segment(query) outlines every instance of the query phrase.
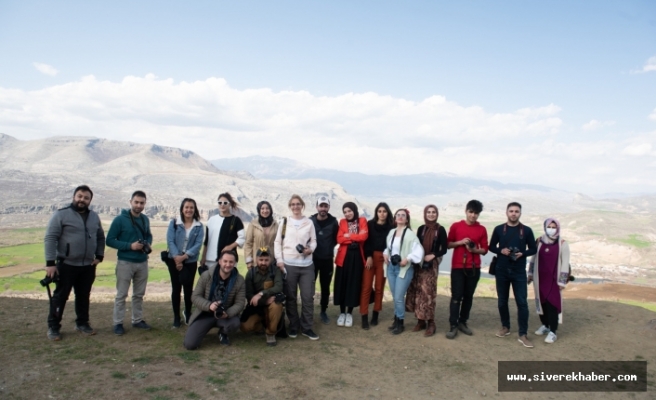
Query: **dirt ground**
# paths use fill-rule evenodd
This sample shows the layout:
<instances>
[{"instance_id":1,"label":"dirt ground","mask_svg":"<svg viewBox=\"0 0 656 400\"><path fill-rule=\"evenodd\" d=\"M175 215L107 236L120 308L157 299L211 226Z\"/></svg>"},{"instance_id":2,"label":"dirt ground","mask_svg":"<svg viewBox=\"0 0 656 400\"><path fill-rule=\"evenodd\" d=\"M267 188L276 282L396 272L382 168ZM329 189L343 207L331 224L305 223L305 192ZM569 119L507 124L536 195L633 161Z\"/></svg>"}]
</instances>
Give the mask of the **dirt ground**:
<instances>
[{"instance_id":1,"label":"dirt ground","mask_svg":"<svg viewBox=\"0 0 656 400\"><path fill-rule=\"evenodd\" d=\"M69 303L64 317L61 343L46 340L47 301L43 300L0 297L0 399L48 398L53 399L188 399L228 398L261 399L411 399L434 398L465 399L489 397L504 399L545 398L588 399L592 393L497 393L497 360L534 361L648 360L648 393L593 393L600 399L632 398L641 399L656 398L656 371L651 363L656 359L656 313L637 307L612 302L583 299L584 293L609 292L601 285L577 285L592 287L575 291L567 288L564 319L557 343L550 345L530 333L536 348L526 349L517 342L515 334L501 339L494 335L499 326L496 299L475 297L470 323L474 336L459 335L455 340L446 340L448 298L440 294L437 303L437 335L430 338L410 331L416 322L414 316L406 316L406 332L396 337L386 330L392 318L391 304L386 301L382 314L382 323L368 331L361 330L357 314L352 328L337 327L334 323L338 310L329 308L332 325L323 325L315 318L315 331L322 337L316 342L301 336L295 339L279 339L277 348L266 348L264 336L232 334L232 347L221 347L214 331L209 334L198 351L187 351L181 346L186 328L170 330L171 314L169 302L149 295L144 306L146 320L154 327L150 332L135 331L127 324L127 334L119 338L111 332L112 303L93 301L91 311L91 323L99 331L96 336L86 337L74 331L73 302ZM532 311L528 328L531 333L540 325L538 317ZM513 331L516 327L516 314L511 306Z\"/></svg>"}]
</instances>

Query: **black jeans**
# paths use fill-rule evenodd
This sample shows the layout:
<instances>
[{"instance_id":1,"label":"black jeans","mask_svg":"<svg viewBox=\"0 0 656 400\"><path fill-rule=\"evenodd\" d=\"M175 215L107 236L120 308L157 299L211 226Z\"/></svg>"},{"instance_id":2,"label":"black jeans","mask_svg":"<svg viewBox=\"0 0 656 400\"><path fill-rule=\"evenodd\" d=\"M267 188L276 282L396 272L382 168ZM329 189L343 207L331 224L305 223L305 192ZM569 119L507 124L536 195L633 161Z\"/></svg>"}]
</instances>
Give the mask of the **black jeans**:
<instances>
[{"instance_id":1,"label":"black jeans","mask_svg":"<svg viewBox=\"0 0 656 400\"><path fill-rule=\"evenodd\" d=\"M50 328L60 329L64 309L72 289L74 290L75 296L76 325L88 324L89 318L90 291L95 280L96 266L73 266L61 263L58 267L59 280L55 284L55 289L50 300L50 309L47 321Z\"/></svg>"},{"instance_id":2,"label":"black jeans","mask_svg":"<svg viewBox=\"0 0 656 400\"><path fill-rule=\"evenodd\" d=\"M315 267L315 284L318 277L320 281L321 294L321 298L320 303L322 312L326 312L329 303L330 287L334 269L334 263L332 258L330 259L312 259Z\"/></svg>"},{"instance_id":3,"label":"black jeans","mask_svg":"<svg viewBox=\"0 0 656 400\"><path fill-rule=\"evenodd\" d=\"M541 321L544 326L548 328L555 334L558 328L558 311L555 306L547 302L541 303L543 314L539 316Z\"/></svg>"},{"instance_id":4,"label":"black jeans","mask_svg":"<svg viewBox=\"0 0 656 400\"><path fill-rule=\"evenodd\" d=\"M180 278L181 271L176 270L175 263L171 260L167 265L169 272L172 286L171 299L174 317L176 318L180 318L180 311L181 301L180 294L182 289L184 292L185 314L189 317L191 316L192 302L191 298L193 290L193 285L197 269L197 262L184 263L183 266L187 279L185 283L181 283Z\"/></svg>"},{"instance_id":5,"label":"black jeans","mask_svg":"<svg viewBox=\"0 0 656 400\"><path fill-rule=\"evenodd\" d=\"M509 298L510 287L512 286L514 296L518 311L518 317L519 337L527 335L529 314L527 298L527 274L524 266L511 266L509 267L497 267L495 276L498 301L498 307L502 326L510 329Z\"/></svg>"},{"instance_id":6,"label":"black jeans","mask_svg":"<svg viewBox=\"0 0 656 400\"><path fill-rule=\"evenodd\" d=\"M473 296L480 278L480 268L452 268L451 273L451 289L450 316L449 318L450 326L457 326L459 322L465 323L469 320L470 312L473 302Z\"/></svg>"}]
</instances>

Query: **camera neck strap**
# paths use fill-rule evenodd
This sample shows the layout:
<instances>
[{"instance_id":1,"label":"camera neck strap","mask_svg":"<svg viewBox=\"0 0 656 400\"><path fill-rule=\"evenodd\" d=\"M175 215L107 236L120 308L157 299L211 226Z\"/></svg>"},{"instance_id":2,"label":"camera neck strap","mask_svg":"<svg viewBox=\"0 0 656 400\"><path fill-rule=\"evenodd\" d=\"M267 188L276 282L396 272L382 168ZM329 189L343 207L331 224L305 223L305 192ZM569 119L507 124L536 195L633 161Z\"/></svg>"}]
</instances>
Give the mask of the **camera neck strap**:
<instances>
[{"instance_id":1,"label":"camera neck strap","mask_svg":"<svg viewBox=\"0 0 656 400\"><path fill-rule=\"evenodd\" d=\"M518 224L519 230L519 236L520 240L522 240L524 236L524 228L523 223L522 225L521 222ZM508 225L506 222L503 227L503 237L507 236L506 235ZM504 248L508 247L509 246L504 246Z\"/></svg>"},{"instance_id":2,"label":"camera neck strap","mask_svg":"<svg viewBox=\"0 0 656 400\"><path fill-rule=\"evenodd\" d=\"M133 227L136 227L141 234L143 240L145 241L147 236L143 228L137 223L136 222L131 212L131 210L129 213L130 217ZM141 213L139 217L141 220L142 216Z\"/></svg>"},{"instance_id":3,"label":"camera neck strap","mask_svg":"<svg viewBox=\"0 0 656 400\"><path fill-rule=\"evenodd\" d=\"M402 251L403 241L405 234L408 228L409 227L405 227L402 233L400 241L399 250L399 255L400 255ZM394 241L396 236L396 232L395 232L392 238L390 245L390 255L393 255L391 254L393 247Z\"/></svg>"}]
</instances>

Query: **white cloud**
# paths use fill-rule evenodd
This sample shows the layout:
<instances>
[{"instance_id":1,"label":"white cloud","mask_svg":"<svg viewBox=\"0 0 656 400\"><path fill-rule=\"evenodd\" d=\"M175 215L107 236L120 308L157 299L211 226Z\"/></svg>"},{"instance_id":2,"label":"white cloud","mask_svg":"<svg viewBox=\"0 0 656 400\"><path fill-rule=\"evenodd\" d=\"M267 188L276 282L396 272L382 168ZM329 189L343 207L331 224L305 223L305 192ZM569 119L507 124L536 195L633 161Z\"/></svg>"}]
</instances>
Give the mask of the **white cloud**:
<instances>
[{"instance_id":1,"label":"white cloud","mask_svg":"<svg viewBox=\"0 0 656 400\"><path fill-rule=\"evenodd\" d=\"M34 62L33 65L38 71L46 75L53 76L55 76L60 72L52 66L44 63Z\"/></svg>"},{"instance_id":2,"label":"white cloud","mask_svg":"<svg viewBox=\"0 0 656 400\"><path fill-rule=\"evenodd\" d=\"M652 151L652 147L651 143L638 143L636 144L632 144L625 147L622 151L622 155L635 156L642 156L650 154Z\"/></svg>"},{"instance_id":3,"label":"white cloud","mask_svg":"<svg viewBox=\"0 0 656 400\"><path fill-rule=\"evenodd\" d=\"M581 128L585 131L591 131L599 129L607 126L611 126L615 124L615 121L599 121L594 119L584 124L583 124Z\"/></svg>"},{"instance_id":4,"label":"white cloud","mask_svg":"<svg viewBox=\"0 0 656 400\"><path fill-rule=\"evenodd\" d=\"M649 119L656 120L656 110L655 108L649 116Z\"/></svg>"},{"instance_id":5,"label":"white cloud","mask_svg":"<svg viewBox=\"0 0 656 400\"><path fill-rule=\"evenodd\" d=\"M647 72L656 71L656 56L651 56L646 62L641 69L637 70L633 70L632 73L643 73Z\"/></svg>"},{"instance_id":6,"label":"white cloud","mask_svg":"<svg viewBox=\"0 0 656 400\"><path fill-rule=\"evenodd\" d=\"M594 190L627 175L636 174L626 166L633 163L644 181L656 184L647 167L618 150L637 143L656 143L656 133L631 141L627 139L576 141L576 136L561 133L560 107L554 104L495 113L476 106L463 106L442 96L432 96L421 101L412 101L371 93L348 93L333 97L317 96L305 91L273 91L267 88L238 90L230 87L224 79L214 78L192 82L177 82L150 74L145 77L128 76L119 82L101 81L90 75L77 81L33 91L0 88L0 131L21 139L32 139L55 135L94 136L112 139L152 143L189 149L208 159L254 155L273 155L292 158L309 165L370 173L402 173L445 172L511 182L534 183L577 191Z\"/></svg>"}]
</instances>

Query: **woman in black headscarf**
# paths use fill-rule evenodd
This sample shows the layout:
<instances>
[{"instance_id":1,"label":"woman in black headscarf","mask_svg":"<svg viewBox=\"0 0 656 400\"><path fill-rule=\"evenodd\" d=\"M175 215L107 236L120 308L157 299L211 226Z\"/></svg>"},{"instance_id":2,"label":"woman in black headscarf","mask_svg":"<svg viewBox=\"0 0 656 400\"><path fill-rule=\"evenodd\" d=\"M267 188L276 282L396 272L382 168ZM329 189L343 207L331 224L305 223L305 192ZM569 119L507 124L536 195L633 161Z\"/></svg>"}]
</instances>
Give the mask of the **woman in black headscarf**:
<instances>
[{"instance_id":1,"label":"woman in black headscarf","mask_svg":"<svg viewBox=\"0 0 656 400\"><path fill-rule=\"evenodd\" d=\"M339 247L335 262L337 267L335 271L334 296L334 304L340 306L340 315L337 321L338 326L351 327L353 323L352 318L352 311L354 307L359 305L363 269L365 261L364 252L364 244L368 236L368 229L367 220L363 217L359 217L358 208L353 202L347 202L343 206L344 219L340 220L337 240Z\"/></svg>"},{"instance_id":2,"label":"woman in black headscarf","mask_svg":"<svg viewBox=\"0 0 656 400\"><path fill-rule=\"evenodd\" d=\"M273 249L275 239L278 228L278 222L273 219L273 211L271 205L268 201L263 200L258 203L256 207L257 208L258 218L252 220L247 229L246 236L246 242L244 248L244 253L246 260L246 264L249 269L253 267L257 250L261 247L266 246Z\"/></svg>"}]
</instances>

